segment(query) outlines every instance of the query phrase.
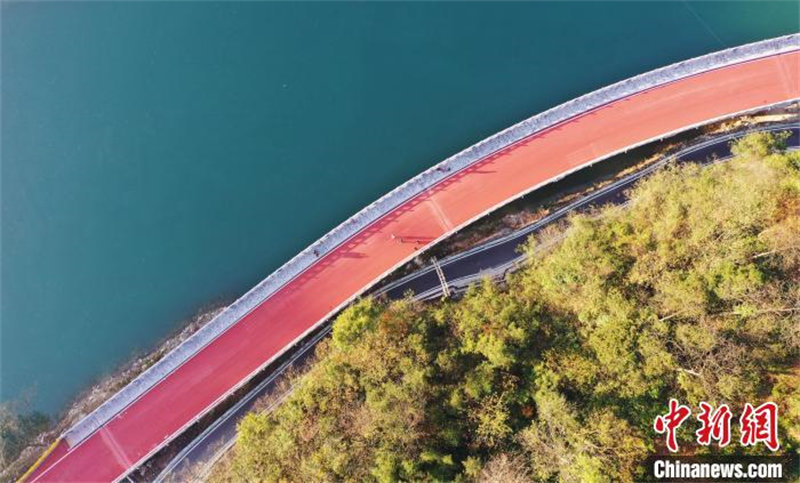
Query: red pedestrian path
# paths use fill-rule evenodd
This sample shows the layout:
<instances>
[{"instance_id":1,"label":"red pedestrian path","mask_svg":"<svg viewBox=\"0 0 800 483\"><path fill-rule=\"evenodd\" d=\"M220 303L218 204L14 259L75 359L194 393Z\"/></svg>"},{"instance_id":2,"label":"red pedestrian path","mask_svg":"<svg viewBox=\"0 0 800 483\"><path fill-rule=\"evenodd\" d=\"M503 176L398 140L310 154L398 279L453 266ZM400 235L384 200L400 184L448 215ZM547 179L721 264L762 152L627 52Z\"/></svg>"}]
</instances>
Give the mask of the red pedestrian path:
<instances>
[{"instance_id":1,"label":"red pedestrian path","mask_svg":"<svg viewBox=\"0 0 800 483\"><path fill-rule=\"evenodd\" d=\"M29 477L29 481L111 481L119 478L178 433L197 416L212 408L231 388L242 381L341 304L378 280L384 273L408 259L426 245L516 197L579 167L617 151L706 121L800 97L800 52L795 51L718 69L663 85L613 102L538 133L459 172L398 207L331 252L277 292L76 447L69 448L62 440Z\"/></svg>"}]
</instances>

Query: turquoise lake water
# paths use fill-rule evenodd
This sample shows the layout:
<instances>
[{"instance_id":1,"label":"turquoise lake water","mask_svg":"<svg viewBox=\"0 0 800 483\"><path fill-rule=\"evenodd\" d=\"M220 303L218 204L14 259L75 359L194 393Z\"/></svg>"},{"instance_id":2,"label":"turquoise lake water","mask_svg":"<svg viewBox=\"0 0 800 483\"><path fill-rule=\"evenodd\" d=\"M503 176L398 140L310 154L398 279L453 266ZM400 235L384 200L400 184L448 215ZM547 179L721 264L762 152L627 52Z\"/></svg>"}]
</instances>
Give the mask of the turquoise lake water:
<instances>
[{"instance_id":1,"label":"turquoise lake water","mask_svg":"<svg viewBox=\"0 0 800 483\"><path fill-rule=\"evenodd\" d=\"M36 408L55 413L81 389L137 352L149 349L205 304L234 299L319 236L402 181L460 149L523 118L598 87L662 65L726 47L798 31L797 3L542 3L318 3L95 2L61 3L2 3L2 196L0 398L4 400L32 392Z\"/></svg>"}]
</instances>

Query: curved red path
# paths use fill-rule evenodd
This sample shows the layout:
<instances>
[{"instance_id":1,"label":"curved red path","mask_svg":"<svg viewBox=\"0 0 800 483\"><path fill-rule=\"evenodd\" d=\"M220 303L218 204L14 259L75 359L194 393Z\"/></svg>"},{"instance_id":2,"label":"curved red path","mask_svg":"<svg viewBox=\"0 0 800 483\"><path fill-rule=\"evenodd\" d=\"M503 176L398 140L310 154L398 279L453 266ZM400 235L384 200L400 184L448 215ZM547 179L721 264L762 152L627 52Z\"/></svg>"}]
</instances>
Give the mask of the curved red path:
<instances>
[{"instance_id":1,"label":"curved red path","mask_svg":"<svg viewBox=\"0 0 800 483\"><path fill-rule=\"evenodd\" d=\"M456 174L397 208L322 259L267 300L75 448L62 441L30 477L31 481L111 481L119 478L229 390L329 313L421 247L493 208L556 177L606 155L653 138L723 116L800 97L800 52L795 51L722 68L686 78L621 99L534 135ZM391 238L392 234L403 237L405 244Z\"/></svg>"}]
</instances>

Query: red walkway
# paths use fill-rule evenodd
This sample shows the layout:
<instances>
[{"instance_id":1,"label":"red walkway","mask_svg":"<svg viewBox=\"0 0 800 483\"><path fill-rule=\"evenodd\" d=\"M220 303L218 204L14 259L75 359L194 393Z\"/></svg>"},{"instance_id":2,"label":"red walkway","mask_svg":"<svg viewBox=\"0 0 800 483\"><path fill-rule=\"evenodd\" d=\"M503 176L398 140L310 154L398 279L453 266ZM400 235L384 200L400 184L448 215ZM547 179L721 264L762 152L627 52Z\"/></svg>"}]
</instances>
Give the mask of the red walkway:
<instances>
[{"instance_id":1,"label":"red walkway","mask_svg":"<svg viewBox=\"0 0 800 483\"><path fill-rule=\"evenodd\" d=\"M218 398L327 314L331 310L371 283L393 266L415 253L413 240L426 244L492 208L557 176L607 154L672 131L726 115L800 97L800 52L793 52L727 67L680 80L612 103L533 136L458 173L422 195L405 203L328 255L265 302L82 443L71 449L62 441L30 478L34 481L111 481L119 478L193 418L217 402ZM391 233L404 238L405 244L391 238Z\"/></svg>"}]
</instances>

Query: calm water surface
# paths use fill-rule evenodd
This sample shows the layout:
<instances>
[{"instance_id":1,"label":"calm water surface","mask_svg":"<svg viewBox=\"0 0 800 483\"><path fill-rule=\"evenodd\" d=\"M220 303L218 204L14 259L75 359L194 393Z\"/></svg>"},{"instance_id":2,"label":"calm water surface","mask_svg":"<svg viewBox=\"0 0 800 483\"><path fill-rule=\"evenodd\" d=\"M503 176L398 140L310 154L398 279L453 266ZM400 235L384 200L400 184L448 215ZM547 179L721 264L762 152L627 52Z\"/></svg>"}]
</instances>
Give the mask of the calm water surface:
<instances>
[{"instance_id":1,"label":"calm water surface","mask_svg":"<svg viewBox=\"0 0 800 483\"><path fill-rule=\"evenodd\" d=\"M598 87L662 65L729 46L798 31L797 3L512 3L508 4L394 3L13 3L2 3L2 195L0 397L5 400L33 390L36 408L55 413L83 387L138 351L147 350L205 304L235 298L319 236L391 188L440 159L520 119Z\"/></svg>"}]
</instances>

